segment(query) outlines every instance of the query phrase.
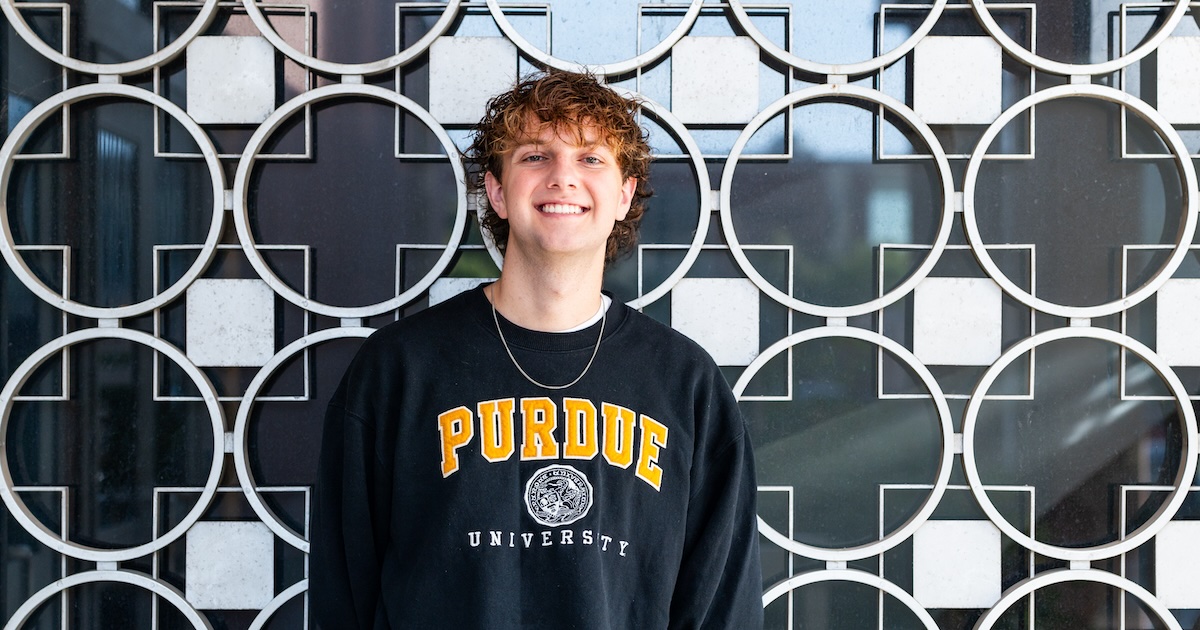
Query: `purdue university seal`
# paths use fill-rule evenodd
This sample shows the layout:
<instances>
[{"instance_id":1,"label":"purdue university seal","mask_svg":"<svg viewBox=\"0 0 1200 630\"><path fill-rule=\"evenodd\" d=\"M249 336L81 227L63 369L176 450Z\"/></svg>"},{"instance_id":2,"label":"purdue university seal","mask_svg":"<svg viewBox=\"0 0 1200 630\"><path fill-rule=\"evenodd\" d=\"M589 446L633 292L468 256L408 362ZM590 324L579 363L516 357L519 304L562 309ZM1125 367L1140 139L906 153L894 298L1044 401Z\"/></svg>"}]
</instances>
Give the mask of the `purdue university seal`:
<instances>
[{"instance_id":1,"label":"purdue university seal","mask_svg":"<svg viewBox=\"0 0 1200 630\"><path fill-rule=\"evenodd\" d=\"M553 527L570 524L582 518L586 515L593 503L593 490L586 476L571 466L555 464L538 470L529 480L526 485L524 499L529 513L537 523Z\"/></svg>"}]
</instances>

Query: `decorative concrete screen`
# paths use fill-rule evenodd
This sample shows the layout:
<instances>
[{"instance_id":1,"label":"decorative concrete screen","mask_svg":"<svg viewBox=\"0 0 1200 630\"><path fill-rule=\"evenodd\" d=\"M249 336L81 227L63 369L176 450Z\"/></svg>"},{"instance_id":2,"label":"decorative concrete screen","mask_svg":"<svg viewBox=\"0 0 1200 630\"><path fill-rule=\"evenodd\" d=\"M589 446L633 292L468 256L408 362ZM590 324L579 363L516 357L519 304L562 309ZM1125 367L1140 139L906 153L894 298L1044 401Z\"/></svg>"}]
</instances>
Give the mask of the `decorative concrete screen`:
<instances>
[{"instance_id":1,"label":"decorative concrete screen","mask_svg":"<svg viewBox=\"0 0 1200 630\"><path fill-rule=\"evenodd\" d=\"M606 269L611 295L691 336L717 359L738 396L757 452L766 627L776 629L1200 628L1200 489L1195 401L1200 398L1200 251L1194 159L1200 156L1200 2L901 0L425 2L353 0L0 0L0 624L5 628L307 628L310 514L324 407L361 340L375 330L497 277L503 257L481 233L460 155L488 97L536 68L590 69L617 90L637 97L654 152L653 196L636 251Z\"/></svg>"}]
</instances>

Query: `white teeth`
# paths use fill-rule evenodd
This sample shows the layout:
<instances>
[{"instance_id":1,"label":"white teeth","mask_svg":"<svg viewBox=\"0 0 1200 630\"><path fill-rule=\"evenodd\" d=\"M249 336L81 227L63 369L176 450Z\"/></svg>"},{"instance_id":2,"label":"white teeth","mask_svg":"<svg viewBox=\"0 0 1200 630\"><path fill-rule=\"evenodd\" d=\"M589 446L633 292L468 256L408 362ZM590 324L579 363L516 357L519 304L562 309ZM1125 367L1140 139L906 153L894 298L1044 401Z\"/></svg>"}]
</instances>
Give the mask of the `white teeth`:
<instances>
[{"instance_id":1,"label":"white teeth","mask_svg":"<svg viewBox=\"0 0 1200 630\"><path fill-rule=\"evenodd\" d=\"M583 207L571 204L563 204L555 203L542 205L540 209L543 213L560 214L582 214L584 211Z\"/></svg>"}]
</instances>

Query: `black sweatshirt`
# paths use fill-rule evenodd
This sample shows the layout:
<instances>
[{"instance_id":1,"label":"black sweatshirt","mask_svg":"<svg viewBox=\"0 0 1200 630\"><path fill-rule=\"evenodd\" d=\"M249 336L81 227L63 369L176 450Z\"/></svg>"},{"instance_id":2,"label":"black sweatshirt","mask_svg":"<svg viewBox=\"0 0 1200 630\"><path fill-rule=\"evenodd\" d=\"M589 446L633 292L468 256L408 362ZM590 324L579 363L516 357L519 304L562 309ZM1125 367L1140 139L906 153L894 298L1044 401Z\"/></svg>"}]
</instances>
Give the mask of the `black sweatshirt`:
<instances>
[{"instance_id":1,"label":"black sweatshirt","mask_svg":"<svg viewBox=\"0 0 1200 630\"><path fill-rule=\"evenodd\" d=\"M755 629L762 626L761 586L752 453L745 426L726 380L705 352L681 334L619 303L609 308L597 357L582 379L567 390L547 390L522 377L503 347L486 297L477 289L379 330L365 342L334 395L327 414L311 536L310 597L314 616L324 630L522 628L547 630L697 628ZM499 319L515 359L534 380L555 385L570 382L588 365L602 323L572 333L538 333Z\"/></svg>"}]
</instances>

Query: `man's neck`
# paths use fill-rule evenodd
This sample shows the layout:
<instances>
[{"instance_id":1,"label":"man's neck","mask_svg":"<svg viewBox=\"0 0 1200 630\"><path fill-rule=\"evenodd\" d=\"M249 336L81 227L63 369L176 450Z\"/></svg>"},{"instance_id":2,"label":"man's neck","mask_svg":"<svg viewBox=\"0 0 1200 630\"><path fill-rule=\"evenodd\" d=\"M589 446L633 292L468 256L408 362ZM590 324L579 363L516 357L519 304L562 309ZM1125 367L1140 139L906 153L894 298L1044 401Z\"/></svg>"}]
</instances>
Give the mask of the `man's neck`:
<instances>
[{"instance_id":1,"label":"man's neck","mask_svg":"<svg viewBox=\"0 0 1200 630\"><path fill-rule=\"evenodd\" d=\"M500 313L511 322L528 329L549 332L569 329L585 321L595 314L601 303L600 291L602 285L603 261L573 265L550 265L533 263L515 256L506 257L504 268L499 279L487 290L487 295Z\"/></svg>"}]
</instances>

